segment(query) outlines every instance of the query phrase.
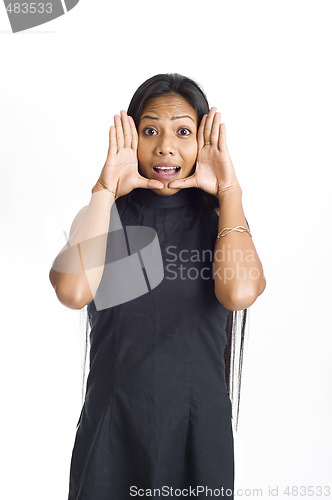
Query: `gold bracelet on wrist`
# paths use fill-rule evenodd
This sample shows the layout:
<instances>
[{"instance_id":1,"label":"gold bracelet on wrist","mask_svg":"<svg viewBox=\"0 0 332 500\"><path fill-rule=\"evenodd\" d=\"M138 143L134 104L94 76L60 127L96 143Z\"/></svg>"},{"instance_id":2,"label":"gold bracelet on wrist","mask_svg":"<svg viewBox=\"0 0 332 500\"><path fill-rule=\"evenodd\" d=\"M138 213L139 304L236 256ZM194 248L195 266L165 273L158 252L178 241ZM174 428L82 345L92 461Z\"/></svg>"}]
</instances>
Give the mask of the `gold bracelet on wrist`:
<instances>
[{"instance_id":1,"label":"gold bracelet on wrist","mask_svg":"<svg viewBox=\"0 0 332 500\"><path fill-rule=\"evenodd\" d=\"M113 195L114 197L115 200L116 198L116 197L115 193L106 188L103 188L97 189L94 191L92 190L96 187L94 186L91 191L93 195L94 194L98 192L107 192Z\"/></svg>"},{"instance_id":2,"label":"gold bracelet on wrist","mask_svg":"<svg viewBox=\"0 0 332 500\"><path fill-rule=\"evenodd\" d=\"M237 226L233 228L225 228L220 231L217 236L216 241L218 241L221 237L225 236L231 232L233 231L244 232L248 232L248 234L252 237L250 230L246 228L243 226Z\"/></svg>"}]
</instances>

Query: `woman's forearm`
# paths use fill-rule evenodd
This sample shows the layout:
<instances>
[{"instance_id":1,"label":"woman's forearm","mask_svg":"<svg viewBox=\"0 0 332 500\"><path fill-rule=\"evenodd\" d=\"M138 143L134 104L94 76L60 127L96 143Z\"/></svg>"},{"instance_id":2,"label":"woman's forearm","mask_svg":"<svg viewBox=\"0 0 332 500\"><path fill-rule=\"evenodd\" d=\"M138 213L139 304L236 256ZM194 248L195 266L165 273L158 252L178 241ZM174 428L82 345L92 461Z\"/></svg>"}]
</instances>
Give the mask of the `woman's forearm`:
<instances>
[{"instance_id":1,"label":"woman's forearm","mask_svg":"<svg viewBox=\"0 0 332 500\"><path fill-rule=\"evenodd\" d=\"M76 308L82 308L93 299L100 283L104 267L111 209L114 202L114 195L108 191L95 185L92 191L90 202L83 212L79 220L72 229L67 243L61 250L53 263L50 273L50 279L60 301L69 307Z\"/></svg>"},{"instance_id":2,"label":"woman's forearm","mask_svg":"<svg viewBox=\"0 0 332 500\"><path fill-rule=\"evenodd\" d=\"M245 232L232 231L215 242L214 253L214 265L215 293L219 301L227 308L231 310L241 310L250 306L263 291L266 283L261 262L256 251L252 238L249 233ZM248 229L248 225L244 213L242 203L242 189L239 187L219 193L218 197L220 209L218 232L225 228L232 228L240 225Z\"/></svg>"}]
</instances>

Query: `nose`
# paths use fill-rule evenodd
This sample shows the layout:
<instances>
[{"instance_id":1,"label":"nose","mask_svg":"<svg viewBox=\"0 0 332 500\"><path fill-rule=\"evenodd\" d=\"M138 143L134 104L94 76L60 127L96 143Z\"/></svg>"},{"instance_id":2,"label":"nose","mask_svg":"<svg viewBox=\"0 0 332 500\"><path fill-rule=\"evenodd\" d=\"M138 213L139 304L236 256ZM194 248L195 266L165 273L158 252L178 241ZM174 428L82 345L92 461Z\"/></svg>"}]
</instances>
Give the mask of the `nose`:
<instances>
[{"instance_id":1,"label":"nose","mask_svg":"<svg viewBox=\"0 0 332 500\"><path fill-rule=\"evenodd\" d=\"M165 135L161 136L159 141L157 145L157 154L161 156L165 155L166 156L170 154L173 155L176 153L176 149L174 144L173 143L171 138L167 134L163 134Z\"/></svg>"}]
</instances>

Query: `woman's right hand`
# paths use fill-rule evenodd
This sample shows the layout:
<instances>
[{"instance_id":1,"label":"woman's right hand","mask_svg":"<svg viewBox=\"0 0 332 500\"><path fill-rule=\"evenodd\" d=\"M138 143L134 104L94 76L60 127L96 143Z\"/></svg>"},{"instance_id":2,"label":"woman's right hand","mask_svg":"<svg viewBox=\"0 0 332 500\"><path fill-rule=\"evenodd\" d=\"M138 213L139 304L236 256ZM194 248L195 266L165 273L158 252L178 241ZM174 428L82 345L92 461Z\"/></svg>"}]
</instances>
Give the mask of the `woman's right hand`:
<instances>
[{"instance_id":1,"label":"woman's right hand","mask_svg":"<svg viewBox=\"0 0 332 500\"><path fill-rule=\"evenodd\" d=\"M137 155L138 135L133 117L127 115L126 111L121 110L121 118L118 114L114 116L114 122L115 126L110 126L109 137L109 149L107 158L98 180L92 191L93 192L101 189L105 189L113 193L116 199L130 192L134 189L139 188L155 189L164 188L164 183L155 179L148 179L140 175L138 171L138 160Z\"/></svg>"}]
</instances>

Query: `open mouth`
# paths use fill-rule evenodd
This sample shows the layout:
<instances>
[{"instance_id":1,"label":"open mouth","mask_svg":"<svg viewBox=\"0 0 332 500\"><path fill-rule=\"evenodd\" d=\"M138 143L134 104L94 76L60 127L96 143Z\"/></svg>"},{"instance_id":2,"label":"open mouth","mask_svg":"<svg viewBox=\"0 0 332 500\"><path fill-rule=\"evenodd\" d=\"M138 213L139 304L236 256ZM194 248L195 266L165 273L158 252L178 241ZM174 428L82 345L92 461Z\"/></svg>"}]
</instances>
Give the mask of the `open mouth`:
<instances>
[{"instance_id":1,"label":"open mouth","mask_svg":"<svg viewBox=\"0 0 332 500\"><path fill-rule=\"evenodd\" d=\"M156 173L156 177L160 179L171 179L177 176L181 169L181 167L153 167L154 172Z\"/></svg>"}]
</instances>

